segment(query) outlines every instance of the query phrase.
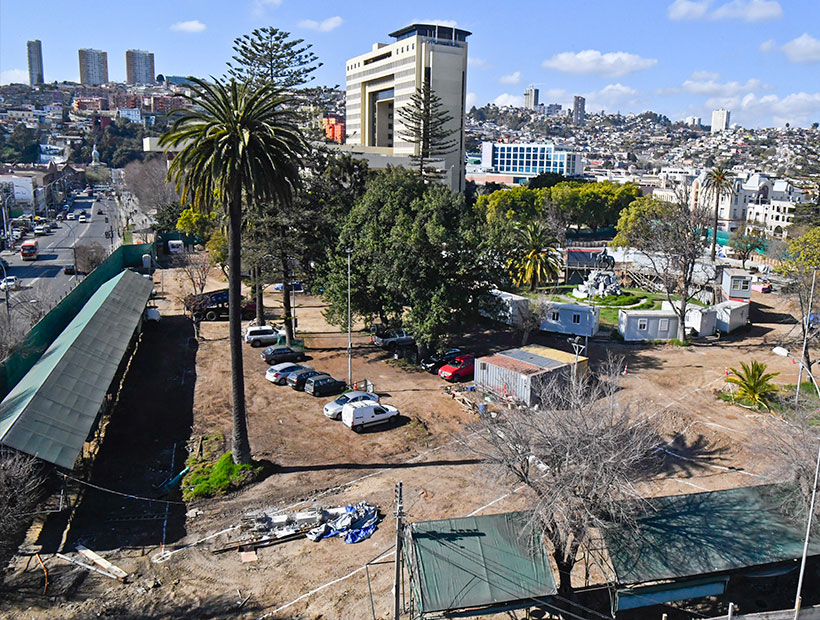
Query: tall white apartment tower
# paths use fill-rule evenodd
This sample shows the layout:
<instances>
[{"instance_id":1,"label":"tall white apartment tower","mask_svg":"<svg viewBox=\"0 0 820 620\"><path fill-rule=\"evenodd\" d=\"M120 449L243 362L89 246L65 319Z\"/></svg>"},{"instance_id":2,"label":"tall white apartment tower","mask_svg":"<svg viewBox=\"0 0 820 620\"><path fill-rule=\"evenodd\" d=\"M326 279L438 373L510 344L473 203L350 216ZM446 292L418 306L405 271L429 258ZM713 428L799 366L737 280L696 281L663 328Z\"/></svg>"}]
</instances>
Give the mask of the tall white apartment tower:
<instances>
[{"instance_id":1,"label":"tall white apartment tower","mask_svg":"<svg viewBox=\"0 0 820 620\"><path fill-rule=\"evenodd\" d=\"M432 24L413 24L390 34L394 43L374 43L371 51L346 61L346 142L359 151L390 156L413 156L419 145L407 142L400 136L403 126L397 111L410 103L411 97L424 83L428 83L441 101L443 110L451 117L449 128L455 130L456 147L436 164L444 171L442 178L454 190L463 192L465 172L464 127L466 93L467 43L468 31Z\"/></svg>"},{"instance_id":2,"label":"tall white apartment tower","mask_svg":"<svg viewBox=\"0 0 820 620\"><path fill-rule=\"evenodd\" d=\"M42 52L41 40L33 40L27 42L27 53L28 63L29 81L31 86L42 84L44 79Z\"/></svg>"},{"instance_id":3,"label":"tall white apartment tower","mask_svg":"<svg viewBox=\"0 0 820 620\"><path fill-rule=\"evenodd\" d=\"M80 78L81 84L94 85L104 84L108 82L108 75L107 52L99 50L89 49L80 49L78 53L79 58Z\"/></svg>"},{"instance_id":4,"label":"tall white apartment tower","mask_svg":"<svg viewBox=\"0 0 820 620\"><path fill-rule=\"evenodd\" d=\"M138 50L126 50L126 82L130 84L153 84L155 80L154 73L154 54L146 51Z\"/></svg>"},{"instance_id":5,"label":"tall white apartment tower","mask_svg":"<svg viewBox=\"0 0 820 620\"><path fill-rule=\"evenodd\" d=\"M730 111L725 109L719 109L712 112L711 132L712 134L727 130L729 126L730 118Z\"/></svg>"},{"instance_id":6,"label":"tall white apartment tower","mask_svg":"<svg viewBox=\"0 0 820 620\"><path fill-rule=\"evenodd\" d=\"M532 86L524 90L524 107L530 110L534 110L538 107L539 101L539 89Z\"/></svg>"}]
</instances>

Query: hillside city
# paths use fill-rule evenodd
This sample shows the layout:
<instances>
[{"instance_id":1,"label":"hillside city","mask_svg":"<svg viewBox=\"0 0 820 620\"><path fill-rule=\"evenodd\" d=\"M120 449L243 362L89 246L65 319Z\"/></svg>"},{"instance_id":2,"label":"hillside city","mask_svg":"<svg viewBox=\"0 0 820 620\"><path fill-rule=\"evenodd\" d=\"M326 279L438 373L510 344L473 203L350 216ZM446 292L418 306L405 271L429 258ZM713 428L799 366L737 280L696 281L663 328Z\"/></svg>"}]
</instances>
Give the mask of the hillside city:
<instances>
[{"instance_id":1,"label":"hillside city","mask_svg":"<svg viewBox=\"0 0 820 620\"><path fill-rule=\"evenodd\" d=\"M765 128L738 125L744 111L714 106L710 118L588 108L595 94L559 96L544 83L525 85L517 72L501 78L522 93L480 104L466 86L481 63L467 49L481 35L453 23L428 20L396 25L350 58L321 58L311 42L269 25L234 40L231 57L207 76L162 74L152 51L125 50L125 81L109 73L108 50L77 49L78 81L45 81L50 41L31 38L25 46L29 82L0 84L0 566L0 618L62 618L562 618L781 620L820 618L820 387L814 375L820 332L820 120ZM699 20L701 11L774 11L775 0L719 3L674 1L666 11ZM341 25L342 20L300 21L319 34ZM332 63L339 83L318 85L317 70ZM172 31L203 32L203 23L174 23ZM653 64L619 52L613 59Z\"/></svg>"}]
</instances>

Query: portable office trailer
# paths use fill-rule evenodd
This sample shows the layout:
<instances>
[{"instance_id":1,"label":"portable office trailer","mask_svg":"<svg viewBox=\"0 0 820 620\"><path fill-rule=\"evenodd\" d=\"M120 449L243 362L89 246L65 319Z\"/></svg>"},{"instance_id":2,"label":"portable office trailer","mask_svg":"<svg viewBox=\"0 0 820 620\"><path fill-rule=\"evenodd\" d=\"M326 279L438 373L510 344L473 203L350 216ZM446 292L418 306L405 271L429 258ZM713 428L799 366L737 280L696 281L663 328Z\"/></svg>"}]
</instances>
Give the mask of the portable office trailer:
<instances>
[{"instance_id":1,"label":"portable office trailer","mask_svg":"<svg viewBox=\"0 0 820 620\"><path fill-rule=\"evenodd\" d=\"M499 306L493 314L486 312L481 313L488 317L512 326L518 326L522 325L529 310L530 298L495 289L492 292L499 302Z\"/></svg>"},{"instance_id":2,"label":"portable office trailer","mask_svg":"<svg viewBox=\"0 0 820 620\"><path fill-rule=\"evenodd\" d=\"M749 308L750 304L747 302L730 300L716 305L714 308L716 311L716 322L718 331L725 333L730 333L735 330L746 325L749 319Z\"/></svg>"},{"instance_id":3,"label":"portable office trailer","mask_svg":"<svg viewBox=\"0 0 820 620\"><path fill-rule=\"evenodd\" d=\"M599 326L600 308L585 305L562 303L550 304L540 323L540 331L586 336L593 336L598 332Z\"/></svg>"},{"instance_id":4,"label":"portable office trailer","mask_svg":"<svg viewBox=\"0 0 820 620\"><path fill-rule=\"evenodd\" d=\"M625 310L619 310L618 329L625 341L636 341L669 340L678 337L678 317L672 310Z\"/></svg>"},{"instance_id":5,"label":"portable office trailer","mask_svg":"<svg viewBox=\"0 0 820 620\"><path fill-rule=\"evenodd\" d=\"M750 299L752 278L751 274L745 270L733 268L723 268L721 291L724 300L742 301Z\"/></svg>"},{"instance_id":6,"label":"portable office trailer","mask_svg":"<svg viewBox=\"0 0 820 620\"><path fill-rule=\"evenodd\" d=\"M685 318L685 327L694 330L697 336L702 337L711 336L715 334L716 330L716 320L717 312L714 307L704 307L690 304L687 308ZM666 301L662 301L662 310L675 312L671 303Z\"/></svg>"}]
</instances>

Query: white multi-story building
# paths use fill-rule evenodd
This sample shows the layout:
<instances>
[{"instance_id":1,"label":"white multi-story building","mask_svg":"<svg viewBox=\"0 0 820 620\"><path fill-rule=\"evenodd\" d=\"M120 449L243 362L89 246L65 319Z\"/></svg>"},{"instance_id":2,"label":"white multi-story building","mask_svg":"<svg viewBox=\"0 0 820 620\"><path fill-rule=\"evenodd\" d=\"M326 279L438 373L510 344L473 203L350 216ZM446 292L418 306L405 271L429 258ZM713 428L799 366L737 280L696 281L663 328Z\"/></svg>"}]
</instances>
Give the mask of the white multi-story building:
<instances>
[{"instance_id":1,"label":"white multi-story building","mask_svg":"<svg viewBox=\"0 0 820 620\"><path fill-rule=\"evenodd\" d=\"M684 121L686 125L694 127L699 127L702 123L702 118L698 116L688 116Z\"/></svg>"},{"instance_id":2,"label":"white multi-story building","mask_svg":"<svg viewBox=\"0 0 820 620\"><path fill-rule=\"evenodd\" d=\"M108 75L107 52L99 50L89 49L80 49L78 53L79 58L80 78L80 83L88 85L100 85L108 82Z\"/></svg>"},{"instance_id":3,"label":"white multi-story building","mask_svg":"<svg viewBox=\"0 0 820 620\"><path fill-rule=\"evenodd\" d=\"M153 84L155 80L154 67L154 54L146 51L138 50L126 50L126 82L129 84Z\"/></svg>"},{"instance_id":4,"label":"white multi-story building","mask_svg":"<svg viewBox=\"0 0 820 620\"><path fill-rule=\"evenodd\" d=\"M711 132L712 134L727 130L729 128L730 116L730 111L725 109L719 109L712 112Z\"/></svg>"},{"instance_id":5,"label":"white multi-story building","mask_svg":"<svg viewBox=\"0 0 820 620\"><path fill-rule=\"evenodd\" d=\"M391 44L375 43L370 52L349 59L346 63L346 150L365 155L407 158L417 153L419 147L401 136L404 127L397 112L409 104L412 96L423 84L428 83L441 102L443 110L452 118L447 127L455 132L456 148L433 164L443 171L443 178L453 190L464 190L464 123L466 94L467 38L471 33L464 30L432 24L412 24L389 35L396 40Z\"/></svg>"},{"instance_id":6,"label":"white multi-story building","mask_svg":"<svg viewBox=\"0 0 820 620\"><path fill-rule=\"evenodd\" d=\"M508 175L525 180L545 172L557 173L569 177L578 177L583 175L583 163L581 154L557 149L553 143L532 143L510 144L491 142L482 142L481 170L493 174Z\"/></svg>"},{"instance_id":7,"label":"white multi-story building","mask_svg":"<svg viewBox=\"0 0 820 620\"><path fill-rule=\"evenodd\" d=\"M43 62L42 55L42 46L40 40L27 41L27 51L29 82L31 86L43 84L44 80Z\"/></svg>"},{"instance_id":8,"label":"white multi-story building","mask_svg":"<svg viewBox=\"0 0 820 620\"><path fill-rule=\"evenodd\" d=\"M524 90L524 108L531 110L536 110L539 105L539 89L532 86Z\"/></svg>"}]
</instances>

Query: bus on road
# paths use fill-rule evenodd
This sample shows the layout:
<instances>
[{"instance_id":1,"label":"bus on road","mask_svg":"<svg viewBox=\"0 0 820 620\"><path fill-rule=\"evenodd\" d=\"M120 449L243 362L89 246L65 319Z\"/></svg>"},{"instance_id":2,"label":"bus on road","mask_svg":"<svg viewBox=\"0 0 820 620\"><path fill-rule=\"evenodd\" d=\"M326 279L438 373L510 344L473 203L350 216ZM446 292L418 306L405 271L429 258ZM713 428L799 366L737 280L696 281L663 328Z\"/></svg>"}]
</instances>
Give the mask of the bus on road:
<instances>
[{"instance_id":1,"label":"bus on road","mask_svg":"<svg viewBox=\"0 0 820 620\"><path fill-rule=\"evenodd\" d=\"M20 255L22 260L37 260L39 248L37 239L31 239L23 242L20 247Z\"/></svg>"}]
</instances>

